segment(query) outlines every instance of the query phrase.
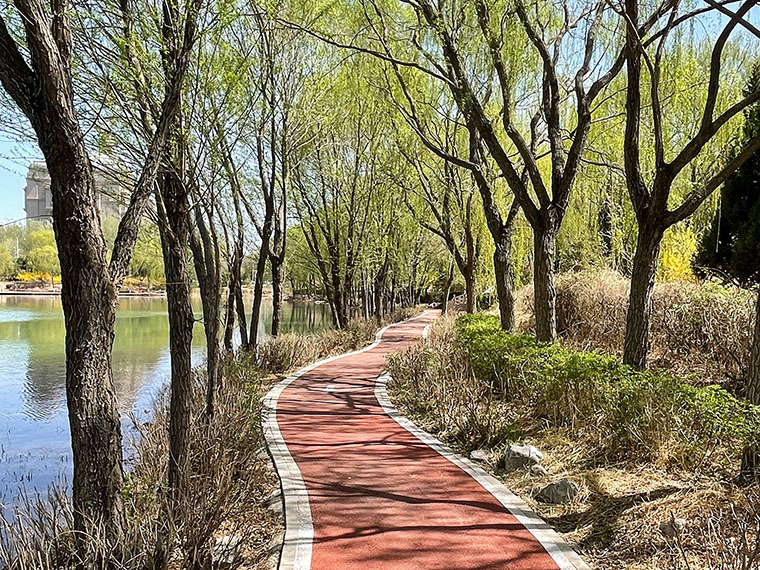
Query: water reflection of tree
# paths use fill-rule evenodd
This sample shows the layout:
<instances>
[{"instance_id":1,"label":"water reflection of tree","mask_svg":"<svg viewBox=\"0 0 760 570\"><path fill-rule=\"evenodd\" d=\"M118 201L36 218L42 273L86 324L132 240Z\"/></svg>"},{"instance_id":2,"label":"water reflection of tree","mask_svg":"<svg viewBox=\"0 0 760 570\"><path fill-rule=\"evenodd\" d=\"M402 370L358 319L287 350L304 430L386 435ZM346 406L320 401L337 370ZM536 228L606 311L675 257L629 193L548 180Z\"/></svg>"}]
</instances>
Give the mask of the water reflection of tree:
<instances>
[{"instance_id":1,"label":"water reflection of tree","mask_svg":"<svg viewBox=\"0 0 760 570\"><path fill-rule=\"evenodd\" d=\"M24 390L27 414L36 419L43 420L53 417L65 404L65 331L59 299L52 297L3 297L0 308L23 311L19 316L22 320L10 322L0 322L0 342L7 340L22 341L28 345ZM123 410L131 409L146 374L154 370L168 344L168 322L165 311L165 300L159 299L141 303L121 303L116 324L113 358L114 381L119 401ZM24 363L19 362L18 366L23 367Z\"/></svg>"},{"instance_id":2,"label":"water reflection of tree","mask_svg":"<svg viewBox=\"0 0 760 570\"><path fill-rule=\"evenodd\" d=\"M65 371L64 348L64 327L60 313L46 319L44 310L40 318L35 318L19 321L0 323L0 342L23 342L26 346L27 362L10 363L22 370L25 366L24 389L24 397L28 415L41 420L51 417L65 404L65 390L64 377Z\"/></svg>"},{"instance_id":3,"label":"water reflection of tree","mask_svg":"<svg viewBox=\"0 0 760 570\"><path fill-rule=\"evenodd\" d=\"M329 310L329 306L325 304L316 304L312 302L295 301L283 305L283 311L287 317L287 327L284 328L286 332L298 332L323 330L332 326L332 316Z\"/></svg>"}]
</instances>

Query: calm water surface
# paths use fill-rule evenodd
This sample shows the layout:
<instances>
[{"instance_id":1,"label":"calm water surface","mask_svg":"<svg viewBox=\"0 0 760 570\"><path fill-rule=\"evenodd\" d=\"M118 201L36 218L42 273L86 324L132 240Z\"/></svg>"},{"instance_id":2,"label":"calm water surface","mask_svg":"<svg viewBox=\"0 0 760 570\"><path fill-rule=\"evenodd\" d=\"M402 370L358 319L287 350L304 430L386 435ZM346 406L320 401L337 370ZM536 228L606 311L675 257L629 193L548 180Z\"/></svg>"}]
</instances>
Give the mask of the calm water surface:
<instances>
[{"instance_id":1,"label":"calm water surface","mask_svg":"<svg viewBox=\"0 0 760 570\"><path fill-rule=\"evenodd\" d=\"M0 296L0 503L11 503L22 485L28 491L43 491L54 481L71 481L71 451L65 398L64 325L60 299L56 297ZM157 393L167 384L169 375L168 324L166 299L133 297L120 299L113 352L113 371L118 400L123 419L124 439L128 440L135 435L130 417L143 421L149 419L149 408ZM319 330L332 325L328 306L305 302L283 303L283 331ZM194 334L193 357L196 364L202 364L205 346L202 325L198 322ZM265 300L259 325L262 334L271 327L271 300ZM196 316L200 319L200 301L195 304Z\"/></svg>"}]
</instances>

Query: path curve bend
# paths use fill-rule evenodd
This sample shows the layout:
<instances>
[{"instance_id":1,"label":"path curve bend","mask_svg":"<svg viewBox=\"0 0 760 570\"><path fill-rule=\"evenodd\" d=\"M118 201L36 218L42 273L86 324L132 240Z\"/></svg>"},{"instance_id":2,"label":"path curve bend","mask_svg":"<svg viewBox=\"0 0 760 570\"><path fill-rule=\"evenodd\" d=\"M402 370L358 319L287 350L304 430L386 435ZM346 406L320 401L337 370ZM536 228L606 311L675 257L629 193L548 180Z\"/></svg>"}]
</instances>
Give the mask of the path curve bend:
<instances>
[{"instance_id":1,"label":"path curve bend","mask_svg":"<svg viewBox=\"0 0 760 570\"><path fill-rule=\"evenodd\" d=\"M320 361L284 379L264 397L264 433L282 485L286 528L279 570L439 569L580 570L589 568L561 538L500 482L401 416L386 396L384 371L386 356L414 344L438 314L428 310L418 317L381 329L374 343L362 350Z\"/></svg>"}]
</instances>

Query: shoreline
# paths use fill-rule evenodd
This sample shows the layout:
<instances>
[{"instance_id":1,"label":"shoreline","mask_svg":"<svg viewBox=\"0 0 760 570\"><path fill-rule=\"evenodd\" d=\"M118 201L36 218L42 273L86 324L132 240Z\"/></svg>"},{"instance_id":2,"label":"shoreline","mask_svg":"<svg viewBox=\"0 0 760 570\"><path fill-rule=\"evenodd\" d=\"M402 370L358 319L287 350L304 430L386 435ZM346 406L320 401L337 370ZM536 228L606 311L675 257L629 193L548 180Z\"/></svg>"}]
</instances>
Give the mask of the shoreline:
<instances>
[{"instance_id":1,"label":"shoreline","mask_svg":"<svg viewBox=\"0 0 760 570\"><path fill-rule=\"evenodd\" d=\"M60 297L61 295L61 291L48 291L0 290L0 296L28 296L53 297L51 296ZM166 297L166 292L119 292L117 297L149 297L162 298Z\"/></svg>"}]
</instances>

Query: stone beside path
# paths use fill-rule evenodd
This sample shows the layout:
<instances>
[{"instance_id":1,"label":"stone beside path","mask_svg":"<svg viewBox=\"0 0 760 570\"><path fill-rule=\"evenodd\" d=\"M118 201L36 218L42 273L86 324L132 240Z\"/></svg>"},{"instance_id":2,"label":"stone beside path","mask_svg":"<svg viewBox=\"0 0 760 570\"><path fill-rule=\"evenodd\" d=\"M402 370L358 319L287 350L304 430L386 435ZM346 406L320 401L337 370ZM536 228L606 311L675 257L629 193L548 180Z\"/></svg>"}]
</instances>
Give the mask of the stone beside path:
<instances>
[{"instance_id":1,"label":"stone beside path","mask_svg":"<svg viewBox=\"0 0 760 570\"><path fill-rule=\"evenodd\" d=\"M438 311L427 311L419 317L387 328L379 341L364 350L317 363L284 380L265 397L265 433L284 491L286 530L279 568L283 570L448 569L508 569L512 570L585 569L586 565L558 536L503 485L467 459L461 458L397 413L385 394L384 384L379 381L387 355L410 346L420 338L424 328L436 319Z\"/></svg>"}]
</instances>

